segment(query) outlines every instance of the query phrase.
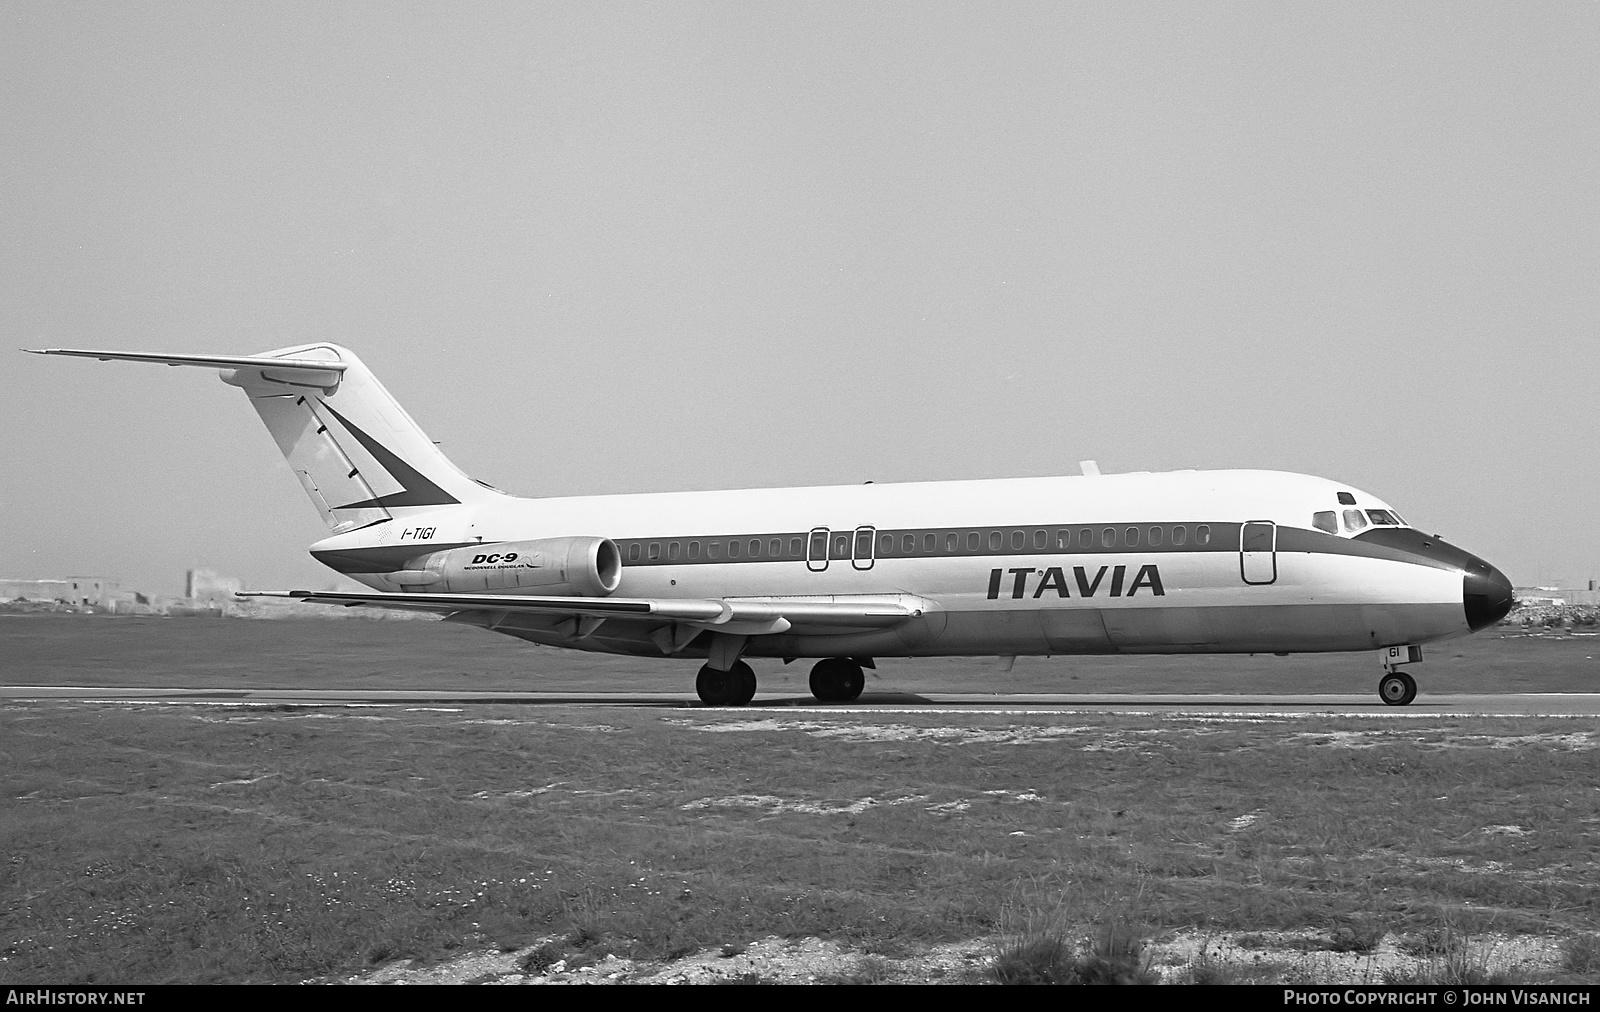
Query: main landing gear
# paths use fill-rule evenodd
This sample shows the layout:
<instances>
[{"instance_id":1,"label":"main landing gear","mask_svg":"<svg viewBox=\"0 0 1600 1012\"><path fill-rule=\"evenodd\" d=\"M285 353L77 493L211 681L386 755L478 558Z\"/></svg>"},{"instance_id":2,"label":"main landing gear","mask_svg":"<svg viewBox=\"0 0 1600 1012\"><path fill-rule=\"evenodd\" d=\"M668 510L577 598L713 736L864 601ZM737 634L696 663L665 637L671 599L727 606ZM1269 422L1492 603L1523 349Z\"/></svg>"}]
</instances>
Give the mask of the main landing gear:
<instances>
[{"instance_id":1,"label":"main landing gear","mask_svg":"<svg viewBox=\"0 0 1600 1012\"><path fill-rule=\"evenodd\" d=\"M815 665L810 673L809 684L813 694L820 702L849 702L858 698L865 687L863 667L852 658L836 657L822 660Z\"/></svg>"},{"instance_id":2,"label":"main landing gear","mask_svg":"<svg viewBox=\"0 0 1600 1012\"><path fill-rule=\"evenodd\" d=\"M726 670L720 670L709 663L701 667L696 680L696 690L703 703L709 706L744 706L751 702L757 689L756 675L748 664L739 659ZM864 689L865 679L862 663L853 658L835 657L819 661L811 671L809 683L813 695L821 702L849 702L858 698Z\"/></svg>"},{"instance_id":3,"label":"main landing gear","mask_svg":"<svg viewBox=\"0 0 1600 1012\"><path fill-rule=\"evenodd\" d=\"M705 704L711 706L744 706L753 699L757 686L755 674L749 665L741 660L736 662L726 671L720 671L707 664L700 669L696 682L697 693Z\"/></svg>"},{"instance_id":4,"label":"main landing gear","mask_svg":"<svg viewBox=\"0 0 1600 1012\"><path fill-rule=\"evenodd\" d=\"M1380 654L1386 671L1379 683L1379 696L1385 704L1399 706L1410 704L1418 694L1415 680L1408 674L1398 670L1400 665L1423 660L1421 646L1411 645L1388 647Z\"/></svg>"}]
</instances>

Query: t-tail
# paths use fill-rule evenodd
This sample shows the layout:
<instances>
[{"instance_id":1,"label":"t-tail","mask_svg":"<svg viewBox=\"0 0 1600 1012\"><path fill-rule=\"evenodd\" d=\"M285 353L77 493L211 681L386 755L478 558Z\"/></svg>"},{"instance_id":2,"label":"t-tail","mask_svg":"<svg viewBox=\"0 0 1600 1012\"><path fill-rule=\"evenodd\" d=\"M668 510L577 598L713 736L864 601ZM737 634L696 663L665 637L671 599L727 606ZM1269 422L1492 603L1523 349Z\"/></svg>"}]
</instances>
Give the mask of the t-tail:
<instances>
[{"instance_id":1,"label":"t-tail","mask_svg":"<svg viewBox=\"0 0 1600 1012\"><path fill-rule=\"evenodd\" d=\"M316 507L332 531L340 533L389 519L395 510L485 502L503 495L459 471L353 352L337 345L318 342L247 356L228 356L60 349L40 349L36 353L219 369L221 380L244 391Z\"/></svg>"}]
</instances>

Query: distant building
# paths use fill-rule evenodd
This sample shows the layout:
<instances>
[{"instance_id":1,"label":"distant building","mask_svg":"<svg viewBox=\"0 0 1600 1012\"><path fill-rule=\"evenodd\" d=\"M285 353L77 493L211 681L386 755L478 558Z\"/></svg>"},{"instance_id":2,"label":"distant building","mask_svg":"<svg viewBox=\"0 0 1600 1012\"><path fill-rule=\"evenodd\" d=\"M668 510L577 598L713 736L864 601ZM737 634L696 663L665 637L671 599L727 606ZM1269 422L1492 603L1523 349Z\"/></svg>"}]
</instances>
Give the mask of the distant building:
<instances>
[{"instance_id":1,"label":"distant building","mask_svg":"<svg viewBox=\"0 0 1600 1012\"><path fill-rule=\"evenodd\" d=\"M1557 608L1564 607L1568 601L1563 597L1555 596L1543 588L1514 591L1518 607L1527 608Z\"/></svg>"},{"instance_id":2,"label":"distant building","mask_svg":"<svg viewBox=\"0 0 1600 1012\"><path fill-rule=\"evenodd\" d=\"M82 607L105 607L120 594L120 584L116 581L104 578L80 577L69 577L64 579L24 580L0 579L0 600L12 600L25 599L31 601L59 602Z\"/></svg>"},{"instance_id":3,"label":"distant building","mask_svg":"<svg viewBox=\"0 0 1600 1012\"><path fill-rule=\"evenodd\" d=\"M1536 612L1563 612L1575 609L1588 611L1600 607L1600 591L1592 590L1545 587L1522 587L1514 590L1518 611L1523 613Z\"/></svg>"},{"instance_id":4,"label":"distant building","mask_svg":"<svg viewBox=\"0 0 1600 1012\"><path fill-rule=\"evenodd\" d=\"M234 600L234 595L243 588L242 581L236 578L222 576L210 570L198 569L191 569L186 572L185 595L191 602L200 602L220 604L231 604Z\"/></svg>"}]
</instances>

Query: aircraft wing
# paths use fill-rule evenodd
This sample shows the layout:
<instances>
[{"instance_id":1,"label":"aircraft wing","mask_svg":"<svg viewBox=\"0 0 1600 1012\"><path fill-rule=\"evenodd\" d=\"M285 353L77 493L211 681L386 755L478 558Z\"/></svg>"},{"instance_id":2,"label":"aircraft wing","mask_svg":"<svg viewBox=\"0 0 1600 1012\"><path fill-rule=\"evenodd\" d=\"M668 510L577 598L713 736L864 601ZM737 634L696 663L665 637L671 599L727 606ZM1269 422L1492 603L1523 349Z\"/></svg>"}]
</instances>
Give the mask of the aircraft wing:
<instances>
[{"instance_id":1,"label":"aircraft wing","mask_svg":"<svg viewBox=\"0 0 1600 1012\"><path fill-rule=\"evenodd\" d=\"M798 627L853 628L880 628L894 625L922 614L929 603L912 595L888 595L865 597L681 599L569 597L498 594L272 591L239 593L241 597L264 596L296 599L311 603L386 607L447 613L474 612L524 613L652 623L678 623L731 634L756 635L782 633Z\"/></svg>"}]
</instances>

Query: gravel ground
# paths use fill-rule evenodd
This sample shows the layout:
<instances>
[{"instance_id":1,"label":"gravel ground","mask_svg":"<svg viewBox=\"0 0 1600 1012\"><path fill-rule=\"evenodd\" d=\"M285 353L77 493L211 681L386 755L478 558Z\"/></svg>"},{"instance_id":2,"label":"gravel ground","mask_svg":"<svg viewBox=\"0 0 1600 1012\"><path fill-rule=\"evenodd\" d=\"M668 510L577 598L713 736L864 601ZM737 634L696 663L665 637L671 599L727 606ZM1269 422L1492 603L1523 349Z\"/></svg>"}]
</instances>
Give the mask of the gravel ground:
<instances>
[{"instance_id":1,"label":"gravel ground","mask_svg":"<svg viewBox=\"0 0 1600 1012\"><path fill-rule=\"evenodd\" d=\"M508 952L471 952L451 960L418 966L405 959L342 981L353 984L763 984L988 983L987 967L999 949L996 939L983 939L937 946L895 957L862 953L823 939L782 940L774 936L751 942L740 950L705 950L668 962L634 961L596 950L577 958L559 959L536 973L528 966L539 945ZM1224 936L1181 931L1147 943L1145 950L1151 972L1161 983L1186 984L1209 972L1235 983L1381 984L1442 971L1447 957L1430 953L1426 940L1385 935L1368 953L1334 951L1341 941L1317 932L1234 933ZM1564 955L1563 942L1550 936L1483 936L1453 939L1453 967L1537 977L1560 967Z\"/></svg>"}]
</instances>

